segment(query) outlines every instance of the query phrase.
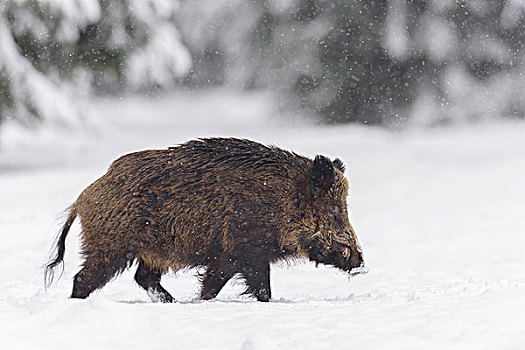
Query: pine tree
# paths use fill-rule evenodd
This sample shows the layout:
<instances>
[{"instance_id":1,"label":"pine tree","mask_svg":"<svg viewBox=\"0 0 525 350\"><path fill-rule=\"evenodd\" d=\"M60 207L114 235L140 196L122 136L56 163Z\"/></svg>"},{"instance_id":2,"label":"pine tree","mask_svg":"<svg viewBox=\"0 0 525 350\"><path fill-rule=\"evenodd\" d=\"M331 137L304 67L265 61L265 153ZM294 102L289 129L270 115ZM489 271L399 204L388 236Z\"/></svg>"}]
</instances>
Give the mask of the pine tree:
<instances>
[{"instance_id":1,"label":"pine tree","mask_svg":"<svg viewBox=\"0 0 525 350\"><path fill-rule=\"evenodd\" d=\"M173 17L178 5L176 1L83 0L71 1L27 0L4 0L0 6L0 123L8 117L31 124L36 120L71 119L78 112L70 101L82 86L96 86L98 90L137 89L149 84L164 86L173 84L175 78L186 73L190 65L190 58L173 23Z\"/></svg>"},{"instance_id":2,"label":"pine tree","mask_svg":"<svg viewBox=\"0 0 525 350\"><path fill-rule=\"evenodd\" d=\"M249 88L265 88L279 93L288 109L300 108L301 113L307 112L323 123L357 122L398 126L406 123L439 124L455 120L467 120L506 115L523 115L525 111L521 96L525 86L522 78L525 26L524 5L517 1L460 0L456 1L420 0L344 0L214 1L213 6L204 0L183 1L181 28L187 38L196 63L192 77L195 84L227 84Z\"/></svg>"}]
</instances>

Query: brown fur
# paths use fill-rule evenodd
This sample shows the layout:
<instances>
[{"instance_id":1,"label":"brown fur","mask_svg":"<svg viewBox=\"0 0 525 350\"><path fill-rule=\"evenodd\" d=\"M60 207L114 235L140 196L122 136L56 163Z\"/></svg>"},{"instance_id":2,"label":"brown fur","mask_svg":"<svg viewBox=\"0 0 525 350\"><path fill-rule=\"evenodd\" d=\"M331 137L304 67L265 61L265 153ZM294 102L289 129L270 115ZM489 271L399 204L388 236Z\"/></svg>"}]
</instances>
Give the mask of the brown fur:
<instances>
[{"instance_id":1,"label":"brown fur","mask_svg":"<svg viewBox=\"0 0 525 350\"><path fill-rule=\"evenodd\" d=\"M355 234L349 222L346 202L348 183L342 172L344 168L339 160L332 162L321 156L315 162L307 158L272 146L268 147L248 140L211 138L192 141L166 150L149 150L128 154L114 161L107 173L86 188L70 208L69 227L77 214L81 220L83 268L75 280L79 285L90 279L100 279L100 286L84 286L79 288L96 289L136 260L143 263L145 274L157 272L159 282L143 282L160 293L160 276L170 268L175 270L185 267L206 266L211 279L221 276L217 288L233 273L247 271L247 266L257 266L281 259L307 257L315 261L334 265L347 271L362 265L363 261ZM351 258L346 262L326 257L335 252L339 255L344 246L351 247ZM257 287L251 286L248 290L262 300L257 293ZM59 257L47 267L52 268L62 261ZM77 295L74 288L73 296L86 297L92 290ZM217 294L212 287L210 297ZM65 239L68 227L62 231Z\"/></svg>"}]
</instances>

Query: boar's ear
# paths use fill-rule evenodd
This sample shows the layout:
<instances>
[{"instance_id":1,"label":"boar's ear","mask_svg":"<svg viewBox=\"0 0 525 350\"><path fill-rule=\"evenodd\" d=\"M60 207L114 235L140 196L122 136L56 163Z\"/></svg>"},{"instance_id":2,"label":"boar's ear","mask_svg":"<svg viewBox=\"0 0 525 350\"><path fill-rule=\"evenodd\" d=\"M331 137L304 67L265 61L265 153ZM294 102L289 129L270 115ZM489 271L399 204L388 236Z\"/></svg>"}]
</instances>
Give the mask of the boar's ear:
<instances>
[{"instance_id":1,"label":"boar's ear","mask_svg":"<svg viewBox=\"0 0 525 350\"><path fill-rule=\"evenodd\" d=\"M328 158L324 156L317 155L312 166L310 180L310 187L313 198L314 197L321 195L328 191L335 181L335 177L334 168L332 161Z\"/></svg>"},{"instance_id":2,"label":"boar's ear","mask_svg":"<svg viewBox=\"0 0 525 350\"><path fill-rule=\"evenodd\" d=\"M337 158L333 161L333 165L343 173L344 173L345 169L345 166L342 161L338 158Z\"/></svg>"}]
</instances>

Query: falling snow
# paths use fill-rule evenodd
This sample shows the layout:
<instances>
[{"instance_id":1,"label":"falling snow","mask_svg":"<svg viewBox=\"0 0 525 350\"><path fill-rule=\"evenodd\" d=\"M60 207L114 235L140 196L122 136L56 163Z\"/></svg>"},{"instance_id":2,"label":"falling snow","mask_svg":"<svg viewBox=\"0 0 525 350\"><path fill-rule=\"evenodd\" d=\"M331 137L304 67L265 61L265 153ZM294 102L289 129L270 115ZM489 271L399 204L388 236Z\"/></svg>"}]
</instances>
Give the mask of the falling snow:
<instances>
[{"instance_id":1,"label":"falling snow","mask_svg":"<svg viewBox=\"0 0 525 350\"><path fill-rule=\"evenodd\" d=\"M121 102L98 100L92 102L98 133L77 135L77 145L69 149L61 134L49 137L38 131L31 142L12 136L2 144L0 183L2 243L0 249L0 337L3 347L22 349L90 348L107 349L144 347L198 349L316 349L352 347L366 349L476 349L483 348L516 349L525 346L525 256L525 220L522 213L525 191L522 182L525 171L525 125L521 123L497 123L465 128L407 131L397 135L388 131L355 126L324 127L288 125L272 118L271 100L263 94L208 93L204 95L177 94L154 100L136 98ZM198 301L198 281L193 270L166 275L162 283L179 302L172 304L155 304L133 281L134 267L86 300L69 300L73 277L78 269L78 223L74 225L67 242L64 276L48 290L44 290L42 269L59 226L61 213L89 183L101 175L114 157L133 150L164 147L200 136L241 136L284 147L312 157L319 153L343 159L350 184L349 213L358 233L370 273L352 278L331 268L300 261L272 266L272 301L264 304L238 294L244 287L240 281L228 284L215 301ZM7 134L21 133L17 128Z\"/></svg>"}]
</instances>

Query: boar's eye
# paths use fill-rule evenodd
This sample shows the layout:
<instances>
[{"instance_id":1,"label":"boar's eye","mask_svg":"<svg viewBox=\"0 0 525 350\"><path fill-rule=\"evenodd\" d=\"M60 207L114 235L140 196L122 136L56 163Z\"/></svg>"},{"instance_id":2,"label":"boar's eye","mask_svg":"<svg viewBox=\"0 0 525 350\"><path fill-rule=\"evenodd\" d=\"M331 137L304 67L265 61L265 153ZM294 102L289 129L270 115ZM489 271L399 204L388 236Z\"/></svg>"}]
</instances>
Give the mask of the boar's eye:
<instances>
[{"instance_id":1,"label":"boar's eye","mask_svg":"<svg viewBox=\"0 0 525 350\"><path fill-rule=\"evenodd\" d=\"M341 254L342 254L342 256L346 259L348 259L350 255L350 249L347 247L345 247Z\"/></svg>"}]
</instances>

